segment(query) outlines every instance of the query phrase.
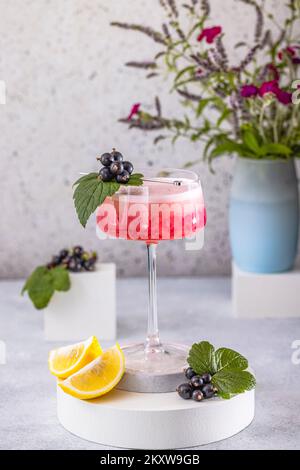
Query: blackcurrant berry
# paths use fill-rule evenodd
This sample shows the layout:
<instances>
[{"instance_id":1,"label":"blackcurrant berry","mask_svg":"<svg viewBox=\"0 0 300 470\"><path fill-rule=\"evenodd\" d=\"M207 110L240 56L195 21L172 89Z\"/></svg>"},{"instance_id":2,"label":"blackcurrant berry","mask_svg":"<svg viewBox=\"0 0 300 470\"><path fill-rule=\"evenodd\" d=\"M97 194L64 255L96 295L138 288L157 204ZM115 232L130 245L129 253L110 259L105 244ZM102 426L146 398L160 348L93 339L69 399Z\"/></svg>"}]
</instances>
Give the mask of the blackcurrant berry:
<instances>
[{"instance_id":1,"label":"blackcurrant berry","mask_svg":"<svg viewBox=\"0 0 300 470\"><path fill-rule=\"evenodd\" d=\"M112 162L110 166L110 170L111 174L115 176L120 174L124 171L123 164L122 162Z\"/></svg>"},{"instance_id":2,"label":"blackcurrant berry","mask_svg":"<svg viewBox=\"0 0 300 470\"><path fill-rule=\"evenodd\" d=\"M93 251L91 254L91 258L95 261L94 262L96 261L98 257L97 252Z\"/></svg>"},{"instance_id":3,"label":"blackcurrant berry","mask_svg":"<svg viewBox=\"0 0 300 470\"><path fill-rule=\"evenodd\" d=\"M62 260L68 256L69 252L67 249L62 249L59 254L59 255L61 259Z\"/></svg>"},{"instance_id":4,"label":"blackcurrant berry","mask_svg":"<svg viewBox=\"0 0 300 470\"><path fill-rule=\"evenodd\" d=\"M130 178L130 174L125 170L120 174L119 173L116 177L116 180L117 182L123 184L121 183L125 184L128 183L128 182Z\"/></svg>"},{"instance_id":5,"label":"blackcurrant berry","mask_svg":"<svg viewBox=\"0 0 300 470\"><path fill-rule=\"evenodd\" d=\"M90 260L90 256L88 252L86 251L84 251L81 255L81 261L83 262L88 260L89 258Z\"/></svg>"},{"instance_id":6,"label":"blackcurrant berry","mask_svg":"<svg viewBox=\"0 0 300 470\"><path fill-rule=\"evenodd\" d=\"M90 271L94 270L95 264L94 260L92 258L88 260L87 260L82 263L82 267L83 266L85 270Z\"/></svg>"},{"instance_id":7,"label":"blackcurrant berry","mask_svg":"<svg viewBox=\"0 0 300 470\"><path fill-rule=\"evenodd\" d=\"M56 266L52 263L54 262L51 262L46 265L48 269L51 269L55 267Z\"/></svg>"},{"instance_id":8,"label":"blackcurrant berry","mask_svg":"<svg viewBox=\"0 0 300 470\"><path fill-rule=\"evenodd\" d=\"M104 167L100 169L99 174L100 179L104 182L107 182L112 180L113 176L111 173L109 168L108 167Z\"/></svg>"},{"instance_id":9,"label":"blackcurrant berry","mask_svg":"<svg viewBox=\"0 0 300 470\"><path fill-rule=\"evenodd\" d=\"M68 266L68 264L72 258L72 256L68 255L62 260L62 264L65 266Z\"/></svg>"},{"instance_id":10,"label":"blackcurrant berry","mask_svg":"<svg viewBox=\"0 0 300 470\"><path fill-rule=\"evenodd\" d=\"M176 390L180 397L184 399L191 399L193 390L192 389L191 385L189 383L186 383L179 385Z\"/></svg>"},{"instance_id":11,"label":"blackcurrant berry","mask_svg":"<svg viewBox=\"0 0 300 470\"><path fill-rule=\"evenodd\" d=\"M202 392L200 391L202 390L194 390L192 394L192 399L199 402L199 401L203 400L204 396Z\"/></svg>"},{"instance_id":12,"label":"blackcurrant berry","mask_svg":"<svg viewBox=\"0 0 300 470\"><path fill-rule=\"evenodd\" d=\"M192 368L190 367L185 370L185 375L188 380L191 380L196 374Z\"/></svg>"},{"instance_id":13,"label":"blackcurrant berry","mask_svg":"<svg viewBox=\"0 0 300 470\"><path fill-rule=\"evenodd\" d=\"M195 389L199 389L204 385L204 381L203 380L200 376L194 375L196 376L193 376L191 380L191 384Z\"/></svg>"},{"instance_id":14,"label":"blackcurrant berry","mask_svg":"<svg viewBox=\"0 0 300 470\"><path fill-rule=\"evenodd\" d=\"M73 272L77 272L81 270L81 266L80 261L79 262L76 258L72 257L69 261L67 266L68 270L72 271Z\"/></svg>"},{"instance_id":15,"label":"blackcurrant berry","mask_svg":"<svg viewBox=\"0 0 300 470\"><path fill-rule=\"evenodd\" d=\"M113 159L110 161L119 162L123 161L123 155L119 152L114 149L113 149L110 155L111 155L111 159Z\"/></svg>"},{"instance_id":16,"label":"blackcurrant berry","mask_svg":"<svg viewBox=\"0 0 300 470\"><path fill-rule=\"evenodd\" d=\"M210 383L212 378L210 374L209 373L205 373L207 374L204 374L201 376L203 380L204 383L206 384Z\"/></svg>"},{"instance_id":17,"label":"blackcurrant berry","mask_svg":"<svg viewBox=\"0 0 300 470\"><path fill-rule=\"evenodd\" d=\"M109 167L113 160L111 154L109 153L104 153L104 155L103 153L99 159L103 166L108 167Z\"/></svg>"},{"instance_id":18,"label":"blackcurrant berry","mask_svg":"<svg viewBox=\"0 0 300 470\"><path fill-rule=\"evenodd\" d=\"M127 161L123 162L124 171L125 170L130 174L132 174L134 168L131 162Z\"/></svg>"},{"instance_id":19,"label":"blackcurrant berry","mask_svg":"<svg viewBox=\"0 0 300 470\"><path fill-rule=\"evenodd\" d=\"M82 255L84 251L82 247L78 245L79 246L74 246L73 249L73 254L78 257L82 257L80 256Z\"/></svg>"},{"instance_id":20,"label":"blackcurrant berry","mask_svg":"<svg viewBox=\"0 0 300 470\"><path fill-rule=\"evenodd\" d=\"M214 388L212 384L207 384L202 387L202 392L204 396L204 398L208 399L213 397L215 392Z\"/></svg>"},{"instance_id":21,"label":"blackcurrant berry","mask_svg":"<svg viewBox=\"0 0 300 470\"><path fill-rule=\"evenodd\" d=\"M59 265L61 262L61 257L59 256L53 256L52 261L51 263L54 267Z\"/></svg>"}]
</instances>

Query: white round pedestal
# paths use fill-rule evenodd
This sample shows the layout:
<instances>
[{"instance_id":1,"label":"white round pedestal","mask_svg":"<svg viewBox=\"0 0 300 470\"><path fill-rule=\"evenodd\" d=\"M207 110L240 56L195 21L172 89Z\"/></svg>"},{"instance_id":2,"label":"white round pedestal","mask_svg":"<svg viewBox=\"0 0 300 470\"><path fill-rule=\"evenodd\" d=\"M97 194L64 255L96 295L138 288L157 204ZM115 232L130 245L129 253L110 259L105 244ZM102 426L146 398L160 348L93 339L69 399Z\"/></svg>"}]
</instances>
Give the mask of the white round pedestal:
<instances>
[{"instance_id":1,"label":"white round pedestal","mask_svg":"<svg viewBox=\"0 0 300 470\"><path fill-rule=\"evenodd\" d=\"M227 438L239 432L249 425L253 419L255 398L254 390L236 396L228 401L214 398L198 403L191 400L184 401L175 392L167 393L138 393L115 390L105 396L89 401L79 400L65 393L58 386L57 393L58 419L65 428L72 433L82 438L105 445L125 448L146 449L158 450L191 447L206 444Z\"/></svg>"}]
</instances>

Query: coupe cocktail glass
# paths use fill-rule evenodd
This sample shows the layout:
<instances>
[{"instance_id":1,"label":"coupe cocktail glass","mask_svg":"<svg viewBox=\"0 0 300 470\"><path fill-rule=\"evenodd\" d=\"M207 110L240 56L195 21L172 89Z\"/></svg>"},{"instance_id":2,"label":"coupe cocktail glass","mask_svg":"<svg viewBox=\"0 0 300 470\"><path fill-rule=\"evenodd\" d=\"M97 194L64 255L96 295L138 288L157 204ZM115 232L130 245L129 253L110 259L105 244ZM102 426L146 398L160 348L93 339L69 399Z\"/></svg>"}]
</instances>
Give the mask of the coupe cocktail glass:
<instances>
[{"instance_id":1,"label":"coupe cocktail glass","mask_svg":"<svg viewBox=\"0 0 300 470\"><path fill-rule=\"evenodd\" d=\"M148 261L149 305L148 310L148 323L147 336L145 342L134 344L123 348L125 354L127 371L158 375L181 371L186 362L187 354L187 346L171 343L162 343L159 336L157 306L156 283L156 251L158 243L167 240L175 240L195 237L198 232L204 229L206 216L201 184L197 175L190 171L170 169L165 169L158 172L153 171L144 173L144 182L142 186L122 185L119 191L109 198L97 209L97 224L99 229L109 237L143 242L147 245Z\"/></svg>"}]
</instances>

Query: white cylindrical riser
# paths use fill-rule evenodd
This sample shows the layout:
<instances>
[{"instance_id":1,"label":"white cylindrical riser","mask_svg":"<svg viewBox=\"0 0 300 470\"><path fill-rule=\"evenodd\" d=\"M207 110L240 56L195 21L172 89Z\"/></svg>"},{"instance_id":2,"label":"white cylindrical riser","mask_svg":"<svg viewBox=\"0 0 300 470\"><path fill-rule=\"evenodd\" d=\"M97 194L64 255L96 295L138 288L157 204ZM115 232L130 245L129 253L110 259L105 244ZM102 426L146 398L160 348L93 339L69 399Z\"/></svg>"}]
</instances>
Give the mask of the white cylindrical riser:
<instances>
[{"instance_id":1,"label":"white cylindrical riser","mask_svg":"<svg viewBox=\"0 0 300 470\"><path fill-rule=\"evenodd\" d=\"M58 403L58 418L62 425L70 432L82 438L105 445L125 448L146 449L171 449L198 446L228 438L246 428L252 421L254 416L255 400L254 390L237 396L229 400L223 400L215 398L199 403L189 400L182 400L176 393L144 394L115 390L106 396L90 401L79 400L66 394L58 387L57 399Z\"/></svg>"}]
</instances>

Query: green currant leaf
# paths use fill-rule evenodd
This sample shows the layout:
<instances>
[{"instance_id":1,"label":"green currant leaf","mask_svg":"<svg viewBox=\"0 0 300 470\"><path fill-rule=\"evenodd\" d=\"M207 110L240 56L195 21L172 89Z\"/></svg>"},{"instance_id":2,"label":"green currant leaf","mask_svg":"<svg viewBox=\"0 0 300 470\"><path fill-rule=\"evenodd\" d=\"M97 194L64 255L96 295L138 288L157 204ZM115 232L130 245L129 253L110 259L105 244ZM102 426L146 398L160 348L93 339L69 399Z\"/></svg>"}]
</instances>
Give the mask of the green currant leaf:
<instances>
[{"instance_id":1,"label":"green currant leaf","mask_svg":"<svg viewBox=\"0 0 300 470\"><path fill-rule=\"evenodd\" d=\"M228 395L243 393L243 392L248 391L254 388L256 384L255 377L251 373L247 371L237 370L224 370L216 373L212 378L212 384L217 388L218 394L224 398L224 397L228 398Z\"/></svg>"},{"instance_id":2,"label":"green currant leaf","mask_svg":"<svg viewBox=\"0 0 300 470\"><path fill-rule=\"evenodd\" d=\"M248 360L240 354L232 349L224 348L219 348L215 353L216 363L218 372L224 370L233 369L240 370L244 370L248 368Z\"/></svg>"},{"instance_id":3,"label":"green currant leaf","mask_svg":"<svg viewBox=\"0 0 300 470\"><path fill-rule=\"evenodd\" d=\"M79 220L84 228L90 216L97 208L100 205L105 201L106 197L111 196L119 190L120 184L114 181L108 182L104 182L99 179L97 173L90 173L92 174L86 175L75 182L76 188L73 195L74 202Z\"/></svg>"},{"instance_id":4,"label":"green currant leaf","mask_svg":"<svg viewBox=\"0 0 300 470\"><path fill-rule=\"evenodd\" d=\"M202 342L194 344L193 345L189 352L188 360L187 358L188 363L197 374L201 375L205 373L215 374L217 370L216 366L215 355L214 347L210 343L206 341L202 341Z\"/></svg>"},{"instance_id":5,"label":"green currant leaf","mask_svg":"<svg viewBox=\"0 0 300 470\"><path fill-rule=\"evenodd\" d=\"M57 266L51 270L51 273L53 277L54 289L57 291L67 291L70 289L71 285L69 273L67 269L65 267Z\"/></svg>"}]
</instances>

